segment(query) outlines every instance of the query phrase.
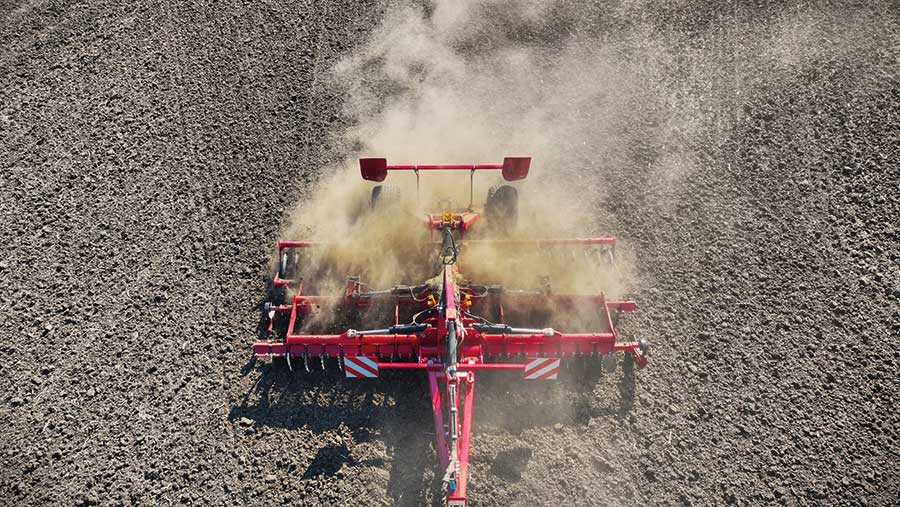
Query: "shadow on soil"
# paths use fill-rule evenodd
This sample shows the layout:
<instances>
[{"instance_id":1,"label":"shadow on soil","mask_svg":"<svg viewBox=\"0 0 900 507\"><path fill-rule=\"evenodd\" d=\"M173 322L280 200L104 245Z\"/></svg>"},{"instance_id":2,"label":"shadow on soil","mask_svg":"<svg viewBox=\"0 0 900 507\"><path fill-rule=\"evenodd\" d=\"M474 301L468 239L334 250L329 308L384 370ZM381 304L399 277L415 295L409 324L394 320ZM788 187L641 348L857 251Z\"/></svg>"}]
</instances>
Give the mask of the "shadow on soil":
<instances>
[{"instance_id":1,"label":"shadow on soil","mask_svg":"<svg viewBox=\"0 0 900 507\"><path fill-rule=\"evenodd\" d=\"M423 374L407 372L383 372L378 380L346 379L334 360L323 369L320 361L310 361L308 373L302 362L295 361L290 367L281 360L272 363L251 361L242 370L242 374L256 376L256 381L240 403L231 408L228 419L237 426L250 423L255 427L304 428L317 433L332 431L348 432L355 444L378 440L386 447L387 456L355 460L346 444L321 447L301 478L306 479L337 474L343 465L385 467L385 462L390 460L388 491L396 505L423 505L427 497L439 497L440 475L435 464L434 431L427 381ZM586 374L583 367L573 366L561 374L560 381L528 382L509 372L480 372L477 379L473 432L476 436L480 430L518 434L529 429L557 425L585 425L594 417L622 418L630 411L634 396L633 374L628 371L609 378L594 374ZM519 478L533 451L524 447L499 454L492 472L507 480ZM518 463L522 466L505 466L504 463Z\"/></svg>"}]
</instances>

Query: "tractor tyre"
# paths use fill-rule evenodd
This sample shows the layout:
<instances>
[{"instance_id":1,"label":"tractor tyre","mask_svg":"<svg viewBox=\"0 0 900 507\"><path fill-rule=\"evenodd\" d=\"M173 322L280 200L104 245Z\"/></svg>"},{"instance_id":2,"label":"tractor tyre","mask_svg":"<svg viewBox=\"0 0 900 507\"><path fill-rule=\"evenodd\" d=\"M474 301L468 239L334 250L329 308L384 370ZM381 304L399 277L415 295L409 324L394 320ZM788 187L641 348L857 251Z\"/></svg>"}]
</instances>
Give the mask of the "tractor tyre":
<instances>
[{"instance_id":1,"label":"tractor tyre","mask_svg":"<svg viewBox=\"0 0 900 507\"><path fill-rule=\"evenodd\" d=\"M485 215L489 227L499 234L506 235L512 232L517 223L518 215L518 192L516 188L508 185L498 185L493 187L489 190L485 210Z\"/></svg>"},{"instance_id":2,"label":"tractor tyre","mask_svg":"<svg viewBox=\"0 0 900 507\"><path fill-rule=\"evenodd\" d=\"M378 185L372 189L370 204L372 210L381 210L399 207L402 203L402 196L399 188L388 185Z\"/></svg>"}]
</instances>

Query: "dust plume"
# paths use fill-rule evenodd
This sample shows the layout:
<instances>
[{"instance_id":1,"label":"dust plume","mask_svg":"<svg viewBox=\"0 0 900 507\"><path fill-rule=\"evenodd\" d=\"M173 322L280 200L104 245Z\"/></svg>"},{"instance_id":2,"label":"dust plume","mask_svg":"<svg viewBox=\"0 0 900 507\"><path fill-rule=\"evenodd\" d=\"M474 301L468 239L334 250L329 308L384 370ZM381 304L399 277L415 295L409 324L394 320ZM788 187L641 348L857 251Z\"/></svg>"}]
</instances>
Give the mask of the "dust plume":
<instances>
[{"instance_id":1,"label":"dust plume","mask_svg":"<svg viewBox=\"0 0 900 507\"><path fill-rule=\"evenodd\" d=\"M558 44L525 44L510 37L518 25L529 31L538 31L550 3L506 10L511 32L497 31L483 11L498 6L489 2L439 2L428 7L405 5L393 8L367 44L336 66L333 79L349 93L344 112L356 122L345 136L357 151L318 186L313 199L299 206L285 237L321 240L334 246L315 252L304 252L304 291L340 293L347 276L359 276L370 288L384 289L399 284L420 284L435 275L427 256L436 250L420 220L426 212L457 211L484 206L490 188L505 183L497 172L476 172L471 191L467 172L422 174L418 192L413 174L390 173L385 184L397 188L404 204L388 213L369 210L373 184L361 180L356 162L357 156L383 156L391 163L498 163L506 156L531 156L533 160L530 178L512 184L519 192L518 224L508 235L518 239L584 237L601 233L596 203L603 190L584 185L586 163L591 171L617 149L603 111L622 108L619 90L626 86L604 49L592 41L561 38ZM618 271L608 268L606 251L596 248L495 247L483 245L464 249L459 263L461 276L476 284L500 284L511 289L534 289L549 282L555 292L604 292L613 299L627 292L628 261L620 259ZM578 153L588 143L594 151L593 160L583 160Z\"/></svg>"},{"instance_id":2,"label":"dust plume","mask_svg":"<svg viewBox=\"0 0 900 507\"><path fill-rule=\"evenodd\" d=\"M390 163L498 163L506 156L533 156L531 172L526 180L513 183L519 194L519 218L510 237L534 239L626 234L608 203L614 200L623 172L633 172L632 191L647 184L665 201L672 188L702 168L700 146L720 145L744 113L740 105L764 82L736 62L729 40L739 34L745 46L759 50L740 58L770 60L774 72L785 72L805 58L816 16L784 15L763 32L737 7L733 18L719 26L714 24L700 37L640 22L644 2L622 2L612 18L636 20L623 26L604 25L604 8L557 2L466 1L462 2L401 3L391 7L368 41L334 68L330 79L347 93L344 111L354 126L341 135L351 152L344 162L330 169L309 200L296 209L285 238L323 240L333 246L303 254L304 292L340 294L348 276L358 276L372 290L423 283L435 274L429 257L436 249L421 222L425 212L462 211L470 207L469 173L422 174L419 191L412 173L390 173L384 184L395 188L400 204L389 211L370 209L373 184L360 179L357 157L386 157ZM611 299L629 295L635 275L629 256L620 255L615 271L590 257L598 252L480 246L462 250L460 275L469 282L529 290L549 282L555 292L605 292ZM504 183L496 171L475 174L471 199L475 209L484 205L490 187ZM678 202L656 204L670 207L675 215Z\"/></svg>"}]
</instances>

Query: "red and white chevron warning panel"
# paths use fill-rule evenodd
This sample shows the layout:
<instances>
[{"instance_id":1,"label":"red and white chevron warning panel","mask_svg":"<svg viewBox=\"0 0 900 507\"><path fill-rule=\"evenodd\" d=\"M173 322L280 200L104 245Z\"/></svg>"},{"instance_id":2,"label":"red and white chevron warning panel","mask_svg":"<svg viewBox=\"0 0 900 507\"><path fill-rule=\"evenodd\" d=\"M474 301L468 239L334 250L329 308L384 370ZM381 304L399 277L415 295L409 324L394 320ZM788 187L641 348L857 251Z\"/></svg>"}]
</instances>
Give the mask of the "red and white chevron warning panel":
<instances>
[{"instance_id":1,"label":"red and white chevron warning panel","mask_svg":"<svg viewBox=\"0 0 900 507\"><path fill-rule=\"evenodd\" d=\"M540 379L557 380L560 367L560 358L548 357L550 358L536 358L527 360L524 371L524 379Z\"/></svg>"},{"instance_id":2,"label":"red and white chevron warning panel","mask_svg":"<svg viewBox=\"0 0 900 507\"><path fill-rule=\"evenodd\" d=\"M346 377L351 378L377 378L379 375L378 363L374 357L366 356L344 356L344 368Z\"/></svg>"}]
</instances>

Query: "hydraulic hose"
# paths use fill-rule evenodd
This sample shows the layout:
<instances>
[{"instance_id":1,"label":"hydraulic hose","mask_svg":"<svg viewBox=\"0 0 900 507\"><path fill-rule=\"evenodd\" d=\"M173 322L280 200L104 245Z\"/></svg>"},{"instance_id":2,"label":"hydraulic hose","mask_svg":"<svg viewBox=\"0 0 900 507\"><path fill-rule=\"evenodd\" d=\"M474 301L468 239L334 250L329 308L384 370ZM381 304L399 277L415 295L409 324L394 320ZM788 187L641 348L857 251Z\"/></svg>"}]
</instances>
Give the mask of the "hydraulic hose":
<instances>
[{"instance_id":1,"label":"hydraulic hose","mask_svg":"<svg viewBox=\"0 0 900 507\"><path fill-rule=\"evenodd\" d=\"M452 229L448 226L446 226L441 229L442 233L441 260L444 265L455 264L458 256L458 250L453 237Z\"/></svg>"}]
</instances>

